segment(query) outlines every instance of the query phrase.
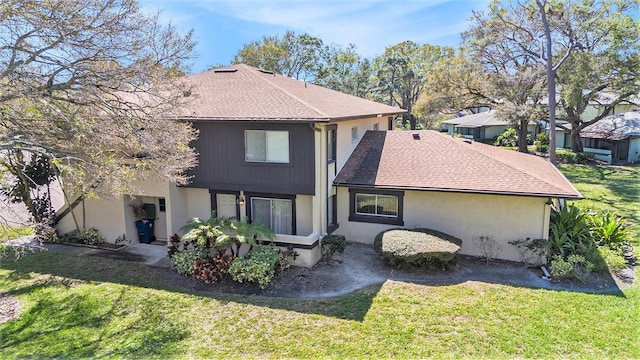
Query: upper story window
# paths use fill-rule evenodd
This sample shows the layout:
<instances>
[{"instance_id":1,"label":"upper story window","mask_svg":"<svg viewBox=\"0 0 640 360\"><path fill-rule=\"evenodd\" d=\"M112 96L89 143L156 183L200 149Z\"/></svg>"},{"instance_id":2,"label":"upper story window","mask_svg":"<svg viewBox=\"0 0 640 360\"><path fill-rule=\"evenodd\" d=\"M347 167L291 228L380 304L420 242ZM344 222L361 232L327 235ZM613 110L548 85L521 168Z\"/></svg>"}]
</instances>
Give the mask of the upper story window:
<instances>
[{"instance_id":1,"label":"upper story window","mask_svg":"<svg viewBox=\"0 0 640 360\"><path fill-rule=\"evenodd\" d=\"M351 130L351 139L353 142L358 141L359 138L358 133L358 127L352 127Z\"/></svg>"},{"instance_id":2,"label":"upper story window","mask_svg":"<svg viewBox=\"0 0 640 360\"><path fill-rule=\"evenodd\" d=\"M373 126L373 130L376 131L380 130L379 129L379 123L375 123Z\"/></svg>"},{"instance_id":3,"label":"upper story window","mask_svg":"<svg viewBox=\"0 0 640 360\"><path fill-rule=\"evenodd\" d=\"M245 130L245 161L250 162L287 163L289 163L289 131L255 130Z\"/></svg>"},{"instance_id":4,"label":"upper story window","mask_svg":"<svg viewBox=\"0 0 640 360\"><path fill-rule=\"evenodd\" d=\"M327 163L336 162L337 140L337 126L333 126L331 127L327 127Z\"/></svg>"}]
</instances>

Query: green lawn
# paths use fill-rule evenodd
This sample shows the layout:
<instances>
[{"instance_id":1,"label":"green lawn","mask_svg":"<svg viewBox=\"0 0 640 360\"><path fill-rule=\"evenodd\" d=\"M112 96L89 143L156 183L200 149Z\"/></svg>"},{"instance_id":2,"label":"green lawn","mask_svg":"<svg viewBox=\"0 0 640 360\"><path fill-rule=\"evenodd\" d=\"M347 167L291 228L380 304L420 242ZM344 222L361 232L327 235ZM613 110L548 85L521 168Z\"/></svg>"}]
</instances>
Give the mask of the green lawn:
<instances>
[{"instance_id":1,"label":"green lawn","mask_svg":"<svg viewBox=\"0 0 640 360\"><path fill-rule=\"evenodd\" d=\"M0 293L16 296L23 306L21 317L0 326L0 358L49 357L75 358L98 357L133 358L262 358L266 357L323 358L423 358L427 357L498 358L640 358L640 288L637 284L627 290L604 294L556 291L471 282L452 285L418 284L391 281L344 296L319 300L302 300L194 292L167 283L156 268L115 260L50 253L38 253L25 256L16 262L11 256L0 261ZM596 205L637 212L630 219L638 220L637 188L639 172L632 168L566 167L561 168ZM601 181L591 178L601 172L607 181L600 190ZM610 201L596 197L604 194Z\"/></svg>"},{"instance_id":2,"label":"green lawn","mask_svg":"<svg viewBox=\"0 0 640 360\"><path fill-rule=\"evenodd\" d=\"M0 225L0 243L17 238L22 236L29 235L33 233L33 229L28 227L16 226Z\"/></svg>"},{"instance_id":3,"label":"green lawn","mask_svg":"<svg viewBox=\"0 0 640 360\"><path fill-rule=\"evenodd\" d=\"M633 226L633 232L640 235L640 167L585 165L560 165L559 169L586 198L575 203L583 208L588 208L599 212L608 210L622 217ZM640 247L640 239L636 238L635 244Z\"/></svg>"},{"instance_id":4,"label":"green lawn","mask_svg":"<svg viewBox=\"0 0 640 360\"><path fill-rule=\"evenodd\" d=\"M0 358L33 357L170 357L220 358L225 357L353 357L368 358L391 357L477 357L484 358L525 357L640 358L638 303L640 288L636 286L628 290L611 294L591 294L533 289L482 283L466 283L446 286L424 285L391 281L349 295L323 300L301 300L180 291L163 283L153 268L121 261L50 253L38 253L18 260L6 259L0 263L0 292L17 296L24 307L19 319L0 325Z\"/></svg>"}]
</instances>

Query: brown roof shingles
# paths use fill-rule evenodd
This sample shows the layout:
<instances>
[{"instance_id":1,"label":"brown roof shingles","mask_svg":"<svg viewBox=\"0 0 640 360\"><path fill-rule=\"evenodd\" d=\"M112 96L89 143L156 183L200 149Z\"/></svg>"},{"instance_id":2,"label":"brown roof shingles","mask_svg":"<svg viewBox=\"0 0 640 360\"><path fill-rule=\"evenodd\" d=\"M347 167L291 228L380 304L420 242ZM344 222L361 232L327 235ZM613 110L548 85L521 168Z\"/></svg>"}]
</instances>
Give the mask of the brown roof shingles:
<instances>
[{"instance_id":1,"label":"brown roof shingles","mask_svg":"<svg viewBox=\"0 0 640 360\"><path fill-rule=\"evenodd\" d=\"M537 156L509 151L492 146L447 136L434 131L368 131L364 136L334 181L335 185L368 187L501 194L566 198L582 198L582 196L560 172L548 161ZM375 154L377 148L382 148L380 156L367 156L371 153ZM415 133L419 139L415 139Z\"/></svg>"},{"instance_id":2,"label":"brown roof shingles","mask_svg":"<svg viewBox=\"0 0 640 360\"><path fill-rule=\"evenodd\" d=\"M328 89L281 75L265 72L247 65L240 64L230 67L236 71L217 71L213 70L185 77L184 80L193 87L193 96L183 117L191 119L230 120L286 120L327 121L379 115L383 116L403 113L405 110Z\"/></svg>"}]
</instances>

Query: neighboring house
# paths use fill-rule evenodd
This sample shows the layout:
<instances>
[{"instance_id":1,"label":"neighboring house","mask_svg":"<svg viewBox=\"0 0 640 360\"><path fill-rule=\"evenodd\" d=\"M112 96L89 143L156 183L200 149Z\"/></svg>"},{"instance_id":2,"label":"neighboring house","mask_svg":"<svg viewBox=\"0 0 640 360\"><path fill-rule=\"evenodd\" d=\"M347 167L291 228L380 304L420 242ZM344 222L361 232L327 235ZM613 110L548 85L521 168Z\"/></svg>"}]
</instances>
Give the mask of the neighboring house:
<instances>
[{"instance_id":1,"label":"neighboring house","mask_svg":"<svg viewBox=\"0 0 640 360\"><path fill-rule=\"evenodd\" d=\"M443 121L443 123L447 128L448 135L459 134L468 139L481 140L494 140L506 130L510 126L508 122L497 118L495 110L491 110ZM528 128L528 132L533 139L540 132L538 122L529 122Z\"/></svg>"},{"instance_id":2,"label":"neighboring house","mask_svg":"<svg viewBox=\"0 0 640 360\"><path fill-rule=\"evenodd\" d=\"M535 239L548 237L551 204L554 199L579 199L583 197L560 172L545 159L533 155L520 153L464 139L455 138L433 131L368 131L364 136L334 181L334 185L338 187L338 232L353 241L371 243L378 232L395 227L415 228L419 227L430 228L458 237L463 241L461 254L480 255L479 249L474 246L473 237L491 235L503 249L498 258L520 261L520 253L509 241L528 238Z\"/></svg>"},{"instance_id":3,"label":"neighboring house","mask_svg":"<svg viewBox=\"0 0 640 360\"><path fill-rule=\"evenodd\" d=\"M186 82L193 86L192 100L182 120L191 121L200 134L193 145L199 153L199 165L191 171L192 181L187 187L179 187L162 180L148 178L137 185L138 192L115 199L87 199L78 203L73 212L75 219L70 212L59 221L58 228L62 233L74 230L76 220L84 227L95 227L110 243L123 234L134 243L138 241L137 219L133 205L151 204L154 223L153 235L160 240L166 240L180 229L192 217L207 219L212 215L241 218L268 226L277 234L276 245L293 246L300 256L296 260L297 265L312 266L320 258L319 237L337 228L336 197L333 181L366 130L388 129L394 117L406 110L366 100L244 65L235 65L229 68L213 70L185 77Z\"/></svg>"},{"instance_id":4,"label":"neighboring house","mask_svg":"<svg viewBox=\"0 0 640 360\"><path fill-rule=\"evenodd\" d=\"M580 135L583 145L584 152L595 154L596 159L602 160L610 164L615 163L635 163L640 161L640 112L633 111L606 117L591 125L583 129Z\"/></svg>"},{"instance_id":5,"label":"neighboring house","mask_svg":"<svg viewBox=\"0 0 640 360\"><path fill-rule=\"evenodd\" d=\"M604 111L605 107L609 105L616 100L617 95L612 93L600 92L596 99L591 99L580 117L583 121L588 121L593 119ZM561 118L567 116L564 109L559 103L557 109L557 117L560 119L555 123L563 125L566 129L556 128L556 148L571 148L571 140L570 133L571 125ZM628 112L640 111L640 95L632 96L613 107L609 115L616 115ZM545 132L549 132L548 120L541 120L545 125ZM548 99L545 98L541 103L548 107ZM602 156L596 155L603 160L607 162L606 156Z\"/></svg>"}]
</instances>

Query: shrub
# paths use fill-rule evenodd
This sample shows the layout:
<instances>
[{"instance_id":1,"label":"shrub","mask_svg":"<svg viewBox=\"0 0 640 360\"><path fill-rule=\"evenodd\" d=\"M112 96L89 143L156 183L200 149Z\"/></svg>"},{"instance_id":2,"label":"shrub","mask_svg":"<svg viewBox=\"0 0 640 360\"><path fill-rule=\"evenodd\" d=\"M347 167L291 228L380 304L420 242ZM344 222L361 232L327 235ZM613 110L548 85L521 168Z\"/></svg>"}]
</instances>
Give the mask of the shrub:
<instances>
[{"instance_id":1,"label":"shrub","mask_svg":"<svg viewBox=\"0 0 640 360\"><path fill-rule=\"evenodd\" d=\"M75 230L64 235L63 240L67 242L91 245L95 245L104 243L106 239L99 234L97 229L93 228L88 228L90 229Z\"/></svg>"},{"instance_id":2,"label":"shrub","mask_svg":"<svg viewBox=\"0 0 640 360\"><path fill-rule=\"evenodd\" d=\"M345 249L346 245L346 238L342 235L327 235L322 238L321 243L321 247L322 259L330 263L335 253L343 253Z\"/></svg>"},{"instance_id":3,"label":"shrub","mask_svg":"<svg viewBox=\"0 0 640 360\"><path fill-rule=\"evenodd\" d=\"M565 149L558 149L556 153L557 161L572 164L578 163L579 164L587 164L591 162L595 159L595 155L591 153L575 153L569 150Z\"/></svg>"},{"instance_id":4,"label":"shrub","mask_svg":"<svg viewBox=\"0 0 640 360\"><path fill-rule=\"evenodd\" d=\"M486 235L481 236L473 236L473 242L474 246L478 248L482 256L485 260L487 264L493 262L499 255L502 251L502 247L497 243L492 235Z\"/></svg>"},{"instance_id":5,"label":"shrub","mask_svg":"<svg viewBox=\"0 0 640 360\"><path fill-rule=\"evenodd\" d=\"M176 234L173 234L169 239L168 244L168 248L167 250L169 258L171 258L180 250L179 247L181 240L180 236Z\"/></svg>"},{"instance_id":6,"label":"shrub","mask_svg":"<svg viewBox=\"0 0 640 360\"><path fill-rule=\"evenodd\" d=\"M601 214L590 215L588 219L590 222L592 230L592 235L598 246L607 246L614 250L623 251L624 247L630 243L631 239L631 233L623 220L615 216L609 212L605 212Z\"/></svg>"},{"instance_id":7,"label":"shrub","mask_svg":"<svg viewBox=\"0 0 640 360\"><path fill-rule=\"evenodd\" d=\"M444 268L448 267L455 259L459 251L462 244L461 240L452 236L430 229L417 229L413 230L397 229L391 229L382 232L377 235L374 241L374 249L381 257L386 262L391 266L402 267L407 267L438 266Z\"/></svg>"},{"instance_id":8,"label":"shrub","mask_svg":"<svg viewBox=\"0 0 640 360\"><path fill-rule=\"evenodd\" d=\"M549 257L549 252L550 242L546 239L533 239L527 238L508 242L518 249L521 255L521 260L525 266L537 266L546 264Z\"/></svg>"},{"instance_id":9,"label":"shrub","mask_svg":"<svg viewBox=\"0 0 640 360\"><path fill-rule=\"evenodd\" d=\"M600 254L607 268L615 272L619 272L627 267L627 260L617 251L613 250L607 246L604 246L599 249ZM600 269L593 269L597 271Z\"/></svg>"},{"instance_id":10,"label":"shrub","mask_svg":"<svg viewBox=\"0 0 640 360\"><path fill-rule=\"evenodd\" d=\"M502 134L497 137L495 144L497 146L517 146L518 144L517 134L515 129L511 128L505 130Z\"/></svg>"},{"instance_id":11,"label":"shrub","mask_svg":"<svg viewBox=\"0 0 640 360\"><path fill-rule=\"evenodd\" d=\"M536 135L535 140L535 144L538 145L547 145L547 147L550 143L549 134L545 133L540 133Z\"/></svg>"},{"instance_id":12,"label":"shrub","mask_svg":"<svg viewBox=\"0 0 640 360\"><path fill-rule=\"evenodd\" d=\"M274 279L276 266L279 256L278 251L272 246L261 246L253 249L243 257L238 257L234 259L228 271L234 280L241 283L245 281L257 284L262 290Z\"/></svg>"},{"instance_id":13,"label":"shrub","mask_svg":"<svg viewBox=\"0 0 640 360\"><path fill-rule=\"evenodd\" d=\"M557 278L565 278L570 277L571 272L573 268L570 263L565 260L560 256L556 254L551 262L551 269L550 273L552 277Z\"/></svg>"},{"instance_id":14,"label":"shrub","mask_svg":"<svg viewBox=\"0 0 640 360\"><path fill-rule=\"evenodd\" d=\"M278 259L275 266L276 274L282 274L285 270L289 268L298 255L298 254L290 244L285 250L278 250Z\"/></svg>"},{"instance_id":15,"label":"shrub","mask_svg":"<svg viewBox=\"0 0 640 360\"><path fill-rule=\"evenodd\" d=\"M177 272L182 275L189 276L193 275L194 265L197 259L205 258L208 252L204 248L200 247L195 247L190 249L186 249L182 251L176 252L171 258L175 267Z\"/></svg>"},{"instance_id":16,"label":"shrub","mask_svg":"<svg viewBox=\"0 0 640 360\"><path fill-rule=\"evenodd\" d=\"M576 154L573 152L569 150L563 149L558 149L556 152L556 157L558 162L568 163L571 164L575 164L576 162Z\"/></svg>"},{"instance_id":17,"label":"shrub","mask_svg":"<svg viewBox=\"0 0 640 360\"><path fill-rule=\"evenodd\" d=\"M34 235L34 240L38 242L58 243L63 240L58 234L55 228L51 223L52 222L45 221L36 223L32 232ZM29 227L25 229L31 230ZM26 234L27 230L24 231Z\"/></svg>"},{"instance_id":18,"label":"shrub","mask_svg":"<svg viewBox=\"0 0 640 360\"><path fill-rule=\"evenodd\" d=\"M549 135L546 133L538 133L535 138L534 145L536 146L536 150L542 153L547 153L549 149Z\"/></svg>"},{"instance_id":19,"label":"shrub","mask_svg":"<svg viewBox=\"0 0 640 360\"><path fill-rule=\"evenodd\" d=\"M551 272L552 276L561 278L572 277L577 279L583 282L587 282L593 268L593 264L587 260L582 256L573 254L569 256L568 259L564 260L559 256L555 256L551 263L552 267Z\"/></svg>"},{"instance_id":20,"label":"shrub","mask_svg":"<svg viewBox=\"0 0 640 360\"><path fill-rule=\"evenodd\" d=\"M595 159L595 155L592 153L587 153L581 152L576 154L576 162L579 164L587 164L593 162Z\"/></svg>"},{"instance_id":21,"label":"shrub","mask_svg":"<svg viewBox=\"0 0 640 360\"><path fill-rule=\"evenodd\" d=\"M552 211L550 221L550 232L549 236L550 256L560 255L565 260L570 254L586 255L590 252L598 250L593 242L591 236L590 224L586 213L575 205L567 205L559 211Z\"/></svg>"},{"instance_id":22,"label":"shrub","mask_svg":"<svg viewBox=\"0 0 640 360\"><path fill-rule=\"evenodd\" d=\"M233 260L233 256L225 251L218 251L216 255L212 257L200 258L196 259L193 265L193 270L192 274L194 278L201 280L208 284L213 284L223 279L228 273Z\"/></svg>"}]
</instances>

